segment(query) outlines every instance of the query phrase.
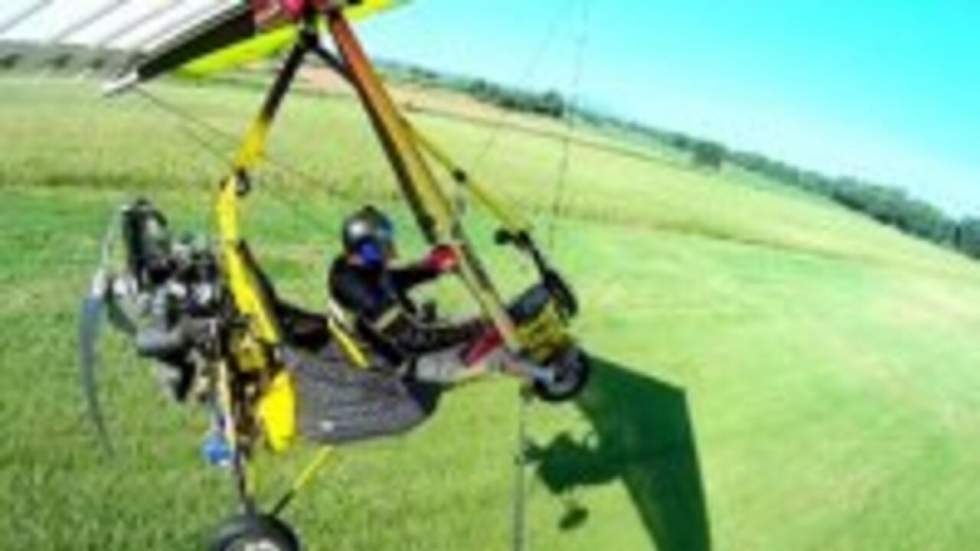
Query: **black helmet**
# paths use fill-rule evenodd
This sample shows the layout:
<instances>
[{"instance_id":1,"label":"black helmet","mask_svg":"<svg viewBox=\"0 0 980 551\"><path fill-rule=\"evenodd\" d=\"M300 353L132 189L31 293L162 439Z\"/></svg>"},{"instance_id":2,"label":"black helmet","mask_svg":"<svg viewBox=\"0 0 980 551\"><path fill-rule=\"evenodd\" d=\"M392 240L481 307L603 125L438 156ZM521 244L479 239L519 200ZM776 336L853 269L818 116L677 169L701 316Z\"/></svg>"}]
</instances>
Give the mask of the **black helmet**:
<instances>
[{"instance_id":1,"label":"black helmet","mask_svg":"<svg viewBox=\"0 0 980 551\"><path fill-rule=\"evenodd\" d=\"M381 265L393 249L393 226L389 218L381 211L375 207L369 205L359 210L344 221L342 229L344 248L348 254L355 254L368 264Z\"/></svg>"}]
</instances>

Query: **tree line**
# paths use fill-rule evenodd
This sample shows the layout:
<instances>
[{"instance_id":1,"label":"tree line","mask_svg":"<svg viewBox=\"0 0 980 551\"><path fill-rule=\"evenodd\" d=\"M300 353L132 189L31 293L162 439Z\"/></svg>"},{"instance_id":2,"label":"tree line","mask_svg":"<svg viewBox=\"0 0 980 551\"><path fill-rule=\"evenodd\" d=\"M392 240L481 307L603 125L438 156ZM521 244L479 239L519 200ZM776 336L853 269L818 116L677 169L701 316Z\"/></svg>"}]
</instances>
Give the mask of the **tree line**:
<instances>
[{"instance_id":1,"label":"tree line","mask_svg":"<svg viewBox=\"0 0 980 551\"><path fill-rule=\"evenodd\" d=\"M867 181L849 176L833 177L814 171L803 169L781 161L773 160L761 154L741 151L730 151L719 144L688 138L686 146L695 160L706 148L722 158L717 166L724 162L761 174L774 181L825 197L851 210L868 216L881 223L895 228L903 232L961 252L974 258L980 259L980 218L972 217L954 218L935 206L923 200L912 196L903 189ZM680 140L674 140L675 147Z\"/></svg>"},{"instance_id":2,"label":"tree line","mask_svg":"<svg viewBox=\"0 0 980 551\"><path fill-rule=\"evenodd\" d=\"M568 106L564 97L558 91L548 90L538 92L499 84L480 78L473 78L441 73L424 68L399 62L383 61L381 65L389 76L423 84L435 85L464 93L482 102L510 110L524 112L559 119L566 116Z\"/></svg>"},{"instance_id":3,"label":"tree line","mask_svg":"<svg viewBox=\"0 0 980 551\"><path fill-rule=\"evenodd\" d=\"M814 171L800 168L785 162L771 159L758 153L732 150L720 143L694 137L678 132L666 131L635 122L600 113L582 111L575 113L594 125L616 128L688 153L692 165L707 169L718 170L726 163L760 174L771 180L827 198L851 210L865 215L910 235L956 250L973 258L980 259L980 217L954 218L932 204L912 196L902 189L846 176L833 177Z\"/></svg>"},{"instance_id":4,"label":"tree line","mask_svg":"<svg viewBox=\"0 0 980 551\"><path fill-rule=\"evenodd\" d=\"M640 139L653 141L687 153L693 166L710 170L719 170L726 163L763 175L774 181L827 198L849 209L906 233L961 252L980 260L980 217L954 218L933 205L911 196L903 189L845 176L834 177L769 158L757 153L733 150L720 143L656 128L595 109L574 105L555 90L536 92L500 85L483 79L449 75L412 65L396 62L384 62L383 66L387 74L396 78L452 89L469 95L478 100L507 109L560 119L573 117L601 129L608 129Z\"/></svg>"}]
</instances>

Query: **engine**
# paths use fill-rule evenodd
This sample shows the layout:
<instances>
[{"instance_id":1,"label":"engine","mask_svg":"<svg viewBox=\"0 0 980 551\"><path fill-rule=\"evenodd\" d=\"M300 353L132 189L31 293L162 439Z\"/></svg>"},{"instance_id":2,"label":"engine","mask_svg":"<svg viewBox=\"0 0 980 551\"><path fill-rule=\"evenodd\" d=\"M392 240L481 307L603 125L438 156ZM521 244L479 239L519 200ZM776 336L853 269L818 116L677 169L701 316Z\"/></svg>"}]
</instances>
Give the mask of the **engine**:
<instances>
[{"instance_id":1,"label":"engine","mask_svg":"<svg viewBox=\"0 0 980 551\"><path fill-rule=\"evenodd\" d=\"M135 315L134 332L136 349L141 356L157 360L161 366L160 377L174 398L181 401L186 398L208 358L215 356L226 293L221 284L216 257L207 240L190 234L175 239L164 215L149 202L141 199L123 209L121 217L122 235L126 250L126 273L114 281L113 292L122 291L129 299Z\"/></svg>"}]
</instances>

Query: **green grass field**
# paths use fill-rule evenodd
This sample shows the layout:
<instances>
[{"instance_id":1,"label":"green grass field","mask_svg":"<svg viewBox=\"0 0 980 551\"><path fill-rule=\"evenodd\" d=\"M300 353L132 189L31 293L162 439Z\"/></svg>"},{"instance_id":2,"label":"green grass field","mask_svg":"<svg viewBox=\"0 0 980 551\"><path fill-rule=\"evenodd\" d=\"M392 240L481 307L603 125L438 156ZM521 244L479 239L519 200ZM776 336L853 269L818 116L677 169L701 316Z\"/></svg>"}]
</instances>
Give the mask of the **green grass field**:
<instances>
[{"instance_id":1,"label":"green grass field","mask_svg":"<svg viewBox=\"0 0 980 551\"><path fill-rule=\"evenodd\" d=\"M577 287L586 307L577 331L598 362L594 382L577 405L533 407L528 425L534 444L527 509L531 549L792 550L816 549L969 550L980 537L980 453L980 265L815 199L736 170L708 173L573 146L561 217L549 216L561 155L560 143L539 137L504 132L485 155L490 129L421 115L418 124L538 221L543 237L554 227L554 257ZM138 96L102 101L88 82L7 79L0 82L0 420L0 549L195 549L233 502L226 474L204 466L197 450L208 422L201 410L173 408L158 390L149 364L135 359L118 336L106 338L104 395L118 454L109 460L98 447L78 390L75 355L76 310L96 261L98 242L116 205L140 195L150 196L170 214L176 227L206 231L210 197L224 164L181 131L181 124ZM517 396L515 383L501 380L462 388L448 396L433 420L407 436L346 448L287 514L312 549L506 549L509 545ZM292 98L273 137L272 156L294 163L309 178L271 167L262 172L246 213L249 238L285 295L313 309L324 303L324 269L342 216L363 201L378 201L397 213L408 254L423 250L364 118L349 100ZM164 84L154 92L219 127L238 132L261 100L254 89ZM490 222L474 208L471 225L504 289L514 293L531 275L509 252L489 245ZM282 461L269 461L260 483L271 498L311 451L301 450ZM473 311L458 283L449 282L434 291L456 312ZM212 144L228 156L234 144L217 139Z\"/></svg>"}]
</instances>

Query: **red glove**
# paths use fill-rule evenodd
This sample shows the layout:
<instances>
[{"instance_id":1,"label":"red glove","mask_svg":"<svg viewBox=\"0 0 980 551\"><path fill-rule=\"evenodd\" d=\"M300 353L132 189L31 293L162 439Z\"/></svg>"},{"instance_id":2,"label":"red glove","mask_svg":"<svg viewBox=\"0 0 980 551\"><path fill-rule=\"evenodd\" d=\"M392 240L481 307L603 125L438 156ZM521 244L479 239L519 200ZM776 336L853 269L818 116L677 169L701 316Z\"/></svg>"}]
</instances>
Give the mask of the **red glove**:
<instances>
[{"instance_id":1,"label":"red glove","mask_svg":"<svg viewBox=\"0 0 980 551\"><path fill-rule=\"evenodd\" d=\"M433 270L441 273L453 270L457 268L459 264L459 259L455 249L451 245L442 244L434 247L429 253L424 262L425 266Z\"/></svg>"}]
</instances>

